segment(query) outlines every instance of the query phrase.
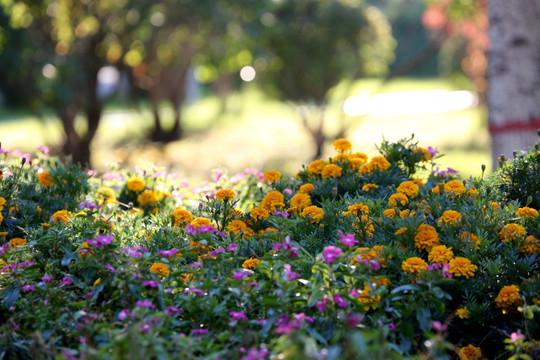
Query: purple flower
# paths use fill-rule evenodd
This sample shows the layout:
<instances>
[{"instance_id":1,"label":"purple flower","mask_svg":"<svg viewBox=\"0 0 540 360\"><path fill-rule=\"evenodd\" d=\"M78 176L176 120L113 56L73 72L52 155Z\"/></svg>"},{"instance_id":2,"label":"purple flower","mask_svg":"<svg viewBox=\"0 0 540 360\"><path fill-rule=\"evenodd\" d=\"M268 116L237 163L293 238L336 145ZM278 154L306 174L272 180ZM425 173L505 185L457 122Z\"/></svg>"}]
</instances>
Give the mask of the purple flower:
<instances>
[{"instance_id":1,"label":"purple flower","mask_svg":"<svg viewBox=\"0 0 540 360\"><path fill-rule=\"evenodd\" d=\"M191 287L184 290L184 294L196 293L197 294L202 295L206 295L208 294L204 291L200 289L193 287Z\"/></svg>"},{"instance_id":2,"label":"purple flower","mask_svg":"<svg viewBox=\"0 0 540 360\"><path fill-rule=\"evenodd\" d=\"M46 273L42 278L41 277L42 282L47 283L49 283L53 281L54 280L54 276Z\"/></svg>"},{"instance_id":3,"label":"purple flower","mask_svg":"<svg viewBox=\"0 0 540 360\"><path fill-rule=\"evenodd\" d=\"M320 312L324 311L326 307L326 304L330 302L330 300L326 298L320 300L318 300L315 302L313 306L317 308Z\"/></svg>"},{"instance_id":4,"label":"purple flower","mask_svg":"<svg viewBox=\"0 0 540 360\"><path fill-rule=\"evenodd\" d=\"M175 315L181 312L182 310L176 307L172 306L168 306L167 309L166 311L165 309L165 314L170 315Z\"/></svg>"},{"instance_id":5,"label":"purple flower","mask_svg":"<svg viewBox=\"0 0 540 360\"><path fill-rule=\"evenodd\" d=\"M283 190L283 193L289 195L291 195L293 192L291 189L287 188Z\"/></svg>"},{"instance_id":6,"label":"purple flower","mask_svg":"<svg viewBox=\"0 0 540 360\"><path fill-rule=\"evenodd\" d=\"M232 252L236 252L237 250L237 245L233 243L232 243L227 246L227 251Z\"/></svg>"},{"instance_id":7,"label":"purple flower","mask_svg":"<svg viewBox=\"0 0 540 360\"><path fill-rule=\"evenodd\" d=\"M293 271L291 271L291 265L287 264L284 265L285 273L286 278L287 276L287 281L292 281L297 278L300 277L300 274Z\"/></svg>"},{"instance_id":8,"label":"purple flower","mask_svg":"<svg viewBox=\"0 0 540 360\"><path fill-rule=\"evenodd\" d=\"M251 275L251 271L244 269L242 270L234 271L233 274L233 279L237 280L241 280L245 277L247 277L250 273Z\"/></svg>"},{"instance_id":9,"label":"purple flower","mask_svg":"<svg viewBox=\"0 0 540 360\"><path fill-rule=\"evenodd\" d=\"M323 249L323 256L325 260L327 263L331 263L335 261L342 253L341 249L334 246L328 246Z\"/></svg>"},{"instance_id":10,"label":"purple flower","mask_svg":"<svg viewBox=\"0 0 540 360\"><path fill-rule=\"evenodd\" d=\"M175 248L168 250L162 250L158 251L158 254L164 257L169 257L175 255L179 250Z\"/></svg>"},{"instance_id":11,"label":"purple flower","mask_svg":"<svg viewBox=\"0 0 540 360\"><path fill-rule=\"evenodd\" d=\"M278 334L287 334L291 333L297 329L301 326L301 321L296 319L289 321L289 319L288 315L284 314L283 314L276 320L275 324L277 327L275 331Z\"/></svg>"},{"instance_id":12,"label":"purple flower","mask_svg":"<svg viewBox=\"0 0 540 360\"><path fill-rule=\"evenodd\" d=\"M431 156L432 157L433 157L439 153L439 151L434 148L430 146L428 146L428 150Z\"/></svg>"},{"instance_id":13,"label":"purple flower","mask_svg":"<svg viewBox=\"0 0 540 360\"><path fill-rule=\"evenodd\" d=\"M35 289L34 285L30 284L28 284L21 287L21 289L25 292L35 291Z\"/></svg>"},{"instance_id":14,"label":"purple flower","mask_svg":"<svg viewBox=\"0 0 540 360\"><path fill-rule=\"evenodd\" d=\"M141 300L137 301L136 306L142 308L155 308L155 305L150 301L146 299L145 300Z\"/></svg>"},{"instance_id":15,"label":"purple flower","mask_svg":"<svg viewBox=\"0 0 540 360\"><path fill-rule=\"evenodd\" d=\"M337 293L333 295L333 299L335 304L342 308L347 307L347 303L346 300L339 294Z\"/></svg>"},{"instance_id":16,"label":"purple flower","mask_svg":"<svg viewBox=\"0 0 540 360\"><path fill-rule=\"evenodd\" d=\"M388 324L391 330L394 331L397 329L396 325L394 323L390 323Z\"/></svg>"},{"instance_id":17,"label":"purple flower","mask_svg":"<svg viewBox=\"0 0 540 360\"><path fill-rule=\"evenodd\" d=\"M258 349L254 347L250 349L248 353L244 356L239 360L264 360L270 352L268 350L264 348Z\"/></svg>"},{"instance_id":18,"label":"purple flower","mask_svg":"<svg viewBox=\"0 0 540 360\"><path fill-rule=\"evenodd\" d=\"M104 247L111 244L113 239L113 236L105 236L99 235L95 238L97 239L87 239L87 243L90 245L97 247L95 248Z\"/></svg>"},{"instance_id":19,"label":"purple flower","mask_svg":"<svg viewBox=\"0 0 540 360\"><path fill-rule=\"evenodd\" d=\"M354 238L354 234L348 234L344 235L340 230L338 233L339 238L343 245L350 247L355 246L355 244L359 243L359 241Z\"/></svg>"},{"instance_id":20,"label":"purple flower","mask_svg":"<svg viewBox=\"0 0 540 360\"><path fill-rule=\"evenodd\" d=\"M206 329L193 329L192 332L193 335L202 335L208 333L208 330Z\"/></svg>"},{"instance_id":21,"label":"purple flower","mask_svg":"<svg viewBox=\"0 0 540 360\"><path fill-rule=\"evenodd\" d=\"M234 322L239 321L244 322L248 321L248 317L242 312L238 311L233 311L229 312L229 314L231 316L231 320Z\"/></svg>"},{"instance_id":22,"label":"purple flower","mask_svg":"<svg viewBox=\"0 0 540 360\"><path fill-rule=\"evenodd\" d=\"M149 286L147 287L157 288L159 286L160 282L159 281L147 280L146 280L142 282L143 287L144 286Z\"/></svg>"},{"instance_id":23,"label":"purple flower","mask_svg":"<svg viewBox=\"0 0 540 360\"><path fill-rule=\"evenodd\" d=\"M209 253L209 256L212 257L216 256L217 254L224 253L225 251L225 249L221 247L217 248L219 249L214 250Z\"/></svg>"},{"instance_id":24,"label":"purple flower","mask_svg":"<svg viewBox=\"0 0 540 360\"><path fill-rule=\"evenodd\" d=\"M119 320L122 321L126 320L129 316L130 314L130 310L128 309L124 309L119 312L118 317Z\"/></svg>"},{"instance_id":25,"label":"purple flower","mask_svg":"<svg viewBox=\"0 0 540 360\"><path fill-rule=\"evenodd\" d=\"M315 320L311 317L306 315L303 312L298 314L293 314L293 317L297 320L302 321L304 320L310 323L313 323L314 321Z\"/></svg>"},{"instance_id":26,"label":"purple flower","mask_svg":"<svg viewBox=\"0 0 540 360\"><path fill-rule=\"evenodd\" d=\"M379 270L381 267L378 261L374 260L370 260L371 268L373 270Z\"/></svg>"},{"instance_id":27,"label":"purple flower","mask_svg":"<svg viewBox=\"0 0 540 360\"><path fill-rule=\"evenodd\" d=\"M287 212L283 212L275 211L274 210L273 215L283 217L289 218L288 217L291 215Z\"/></svg>"},{"instance_id":28,"label":"purple flower","mask_svg":"<svg viewBox=\"0 0 540 360\"><path fill-rule=\"evenodd\" d=\"M107 269L113 273L117 272L116 271L116 269L109 264L111 263L107 263L106 266Z\"/></svg>"}]
</instances>

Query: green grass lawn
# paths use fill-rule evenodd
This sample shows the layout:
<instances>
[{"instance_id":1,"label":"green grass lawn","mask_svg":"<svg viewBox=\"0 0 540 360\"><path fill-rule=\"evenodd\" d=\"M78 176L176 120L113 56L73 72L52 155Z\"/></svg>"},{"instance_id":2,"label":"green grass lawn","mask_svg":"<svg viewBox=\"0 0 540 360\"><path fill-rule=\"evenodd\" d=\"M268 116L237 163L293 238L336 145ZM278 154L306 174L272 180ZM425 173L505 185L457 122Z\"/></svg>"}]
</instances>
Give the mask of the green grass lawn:
<instances>
[{"instance_id":1,"label":"green grass lawn","mask_svg":"<svg viewBox=\"0 0 540 360\"><path fill-rule=\"evenodd\" d=\"M221 111L224 105L221 99L213 96L206 97L184 108L183 121L187 136L184 140L160 146L145 141L144 136L152 125L151 113L145 105L135 109L122 104L107 108L93 145L93 166L98 170L104 171L109 164L118 162L124 166L133 167L146 161L166 167L193 182L209 178L212 168L225 167L231 174L252 166L262 170L275 169L292 175L311 160L314 148L309 137L301 126L291 105L270 100L248 85L242 92L232 94L226 101L225 112ZM346 137L353 143L353 151L360 151L372 156L377 153L375 146L384 139L393 140L409 136L414 133L421 146L433 146L446 155L440 159L441 168L451 167L459 171L463 178L480 175L482 163L490 170L489 137L485 120L485 113L480 107L471 110L431 114L406 114L398 116L362 116L341 118L351 124ZM3 148L33 151L37 145L46 144L57 150L62 138L61 124L51 116L41 119L29 113L1 110L0 115L0 139ZM346 93L343 88L337 88L328 110L327 129L332 133L336 128L336 123L341 115L339 110L345 94L354 95L360 91L387 92L436 89L454 90L448 81L438 79L418 80L398 79L382 85L374 79L357 82ZM172 110L164 105L162 111L167 127L172 119ZM324 157L334 156L334 151L330 142L325 149ZM81 118L77 126L84 129L84 122Z\"/></svg>"}]
</instances>

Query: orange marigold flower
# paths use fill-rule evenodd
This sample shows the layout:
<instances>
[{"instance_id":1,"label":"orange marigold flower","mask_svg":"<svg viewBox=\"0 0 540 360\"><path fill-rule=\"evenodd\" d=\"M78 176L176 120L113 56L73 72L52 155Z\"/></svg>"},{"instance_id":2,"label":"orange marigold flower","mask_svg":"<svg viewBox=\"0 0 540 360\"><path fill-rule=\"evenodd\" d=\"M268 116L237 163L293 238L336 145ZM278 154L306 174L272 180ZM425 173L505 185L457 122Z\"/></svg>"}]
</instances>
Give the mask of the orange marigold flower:
<instances>
[{"instance_id":1,"label":"orange marigold flower","mask_svg":"<svg viewBox=\"0 0 540 360\"><path fill-rule=\"evenodd\" d=\"M341 153L331 158L331 162L333 163L338 162L345 162L349 160L349 155Z\"/></svg>"},{"instance_id":2,"label":"orange marigold flower","mask_svg":"<svg viewBox=\"0 0 540 360\"><path fill-rule=\"evenodd\" d=\"M435 246L439 245L439 238L438 234L436 230L433 226L425 224L421 224L418 228L416 232L417 232L414 239L415 241L415 247L420 250L425 250L429 252Z\"/></svg>"},{"instance_id":3,"label":"orange marigold flower","mask_svg":"<svg viewBox=\"0 0 540 360\"><path fill-rule=\"evenodd\" d=\"M378 171L383 172L387 170L390 166L391 165L386 158L385 158L381 156L375 156L366 164L360 169L361 172L366 173L372 173Z\"/></svg>"},{"instance_id":4,"label":"orange marigold flower","mask_svg":"<svg viewBox=\"0 0 540 360\"><path fill-rule=\"evenodd\" d=\"M269 212L265 209L260 207L256 207L252 209L251 208L250 214L251 218L252 218L256 221L260 220L264 220L268 218L269 214Z\"/></svg>"},{"instance_id":5,"label":"orange marigold flower","mask_svg":"<svg viewBox=\"0 0 540 360\"><path fill-rule=\"evenodd\" d=\"M190 223L195 227L208 226L212 226L212 225L211 221L207 218L201 217L197 217Z\"/></svg>"},{"instance_id":6,"label":"orange marigold flower","mask_svg":"<svg viewBox=\"0 0 540 360\"><path fill-rule=\"evenodd\" d=\"M272 212L277 208L281 208L285 206L284 201L284 197L282 193L276 190L267 193L264 198L261 202L261 207L268 210L268 211Z\"/></svg>"},{"instance_id":7,"label":"orange marigold flower","mask_svg":"<svg viewBox=\"0 0 540 360\"><path fill-rule=\"evenodd\" d=\"M96 280L93 284L94 287L98 285L100 283L101 279L102 278L100 278L96 279Z\"/></svg>"},{"instance_id":8,"label":"orange marigold flower","mask_svg":"<svg viewBox=\"0 0 540 360\"><path fill-rule=\"evenodd\" d=\"M161 277L170 275L170 270L168 266L163 263L159 262L156 262L152 264L149 271L157 274Z\"/></svg>"},{"instance_id":9,"label":"orange marigold flower","mask_svg":"<svg viewBox=\"0 0 540 360\"><path fill-rule=\"evenodd\" d=\"M347 140L343 138L338 138L333 144L334 147L336 151L341 153L348 152L352 149L352 144Z\"/></svg>"},{"instance_id":10,"label":"orange marigold flower","mask_svg":"<svg viewBox=\"0 0 540 360\"><path fill-rule=\"evenodd\" d=\"M395 193L390 196L388 202L388 206L398 207L407 205L408 203L408 196L402 193Z\"/></svg>"},{"instance_id":11,"label":"orange marigold flower","mask_svg":"<svg viewBox=\"0 0 540 360\"><path fill-rule=\"evenodd\" d=\"M319 175L321 174L323 169L325 166L326 165L324 161L320 160L315 160L309 164L307 171L308 170L309 175L313 176L314 175Z\"/></svg>"},{"instance_id":12,"label":"orange marigold flower","mask_svg":"<svg viewBox=\"0 0 540 360\"><path fill-rule=\"evenodd\" d=\"M360 169L362 165L366 163L368 159L367 155L363 153L356 153L348 155L348 159L349 163L349 167L354 170L358 170Z\"/></svg>"},{"instance_id":13,"label":"orange marigold flower","mask_svg":"<svg viewBox=\"0 0 540 360\"><path fill-rule=\"evenodd\" d=\"M41 185L49 187L54 185L52 176L50 174L48 171L44 171L38 174L38 180Z\"/></svg>"},{"instance_id":14,"label":"orange marigold flower","mask_svg":"<svg viewBox=\"0 0 540 360\"><path fill-rule=\"evenodd\" d=\"M509 285L503 287L499 292L495 300L498 307L503 308L503 310L509 310L515 307L520 304L521 304L522 300L519 294L520 290L516 285Z\"/></svg>"},{"instance_id":15,"label":"orange marigold flower","mask_svg":"<svg viewBox=\"0 0 540 360\"><path fill-rule=\"evenodd\" d=\"M448 196L452 198L453 197L460 196L464 193L465 193L466 189L462 182L458 180L451 180L444 184L444 189Z\"/></svg>"},{"instance_id":16,"label":"orange marigold flower","mask_svg":"<svg viewBox=\"0 0 540 360\"><path fill-rule=\"evenodd\" d=\"M289 211L297 213L299 213L303 211L303 209L312 204L310 195L306 193L297 193L291 198Z\"/></svg>"},{"instance_id":17,"label":"orange marigold flower","mask_svg":"<svg viewBox=\"0 0 540 360\"><path fill-rule=\"evenodd\" d=\"M519 249L519 252L529 256L536 253L540 253L540 241L532 235L528 235L530 236L527 236L523 244L522 243Z\"/></svg>"},{"instance_id":18,"label":"orange marigold flower","mask_svg":"<svg viewBox=\"0 0 540 360\"><path fill-rule=\"evenodd\" d=\"M365 205L362 203L357 203L359 204L355 204L348 206L348 211L343 212L341 213L345 216L352 214L357 215L360 213L369 213L369 207Z\"/></svg>"},{"instance_id":19,"label":"orange marigold flower","mask_svg":"<svg viewBox=\"0 0 540 360\"><path fill-rule=\"evenodd\" d=\"M300 193L308 193L314 190L315 189L314 185L310 183L307 183L301 186L300 187L298 191Z\"/></svg>"},{"instance_id":20,"label":"orange marigold flower","mask_svg":"<svg viewBox=\"0 0 540 360\"><path fill-rule=\"evenodd\" d=\"M444 264L449 263L453 257L453 253L452 248L449 248L444 245L437 245L432 248L428 255L428 259L431 263L435 263Z\"/></svg>"},{"instance_id":21,"label":"orange marigold flower","mask_svg":"<svg viewBox=\"0 0 540 360\"><path fill-rule=\"evenodd\" d=\"M97 194L99 198L99 204L106 204L111 203L116 201L116 196L114 190L108 187L100 187L97 192Z\"/></svg>"},{"instance_id":22,"label":"orange marigold flower","mask_svg":"<svg viewBox=\"0 0 540 360\"><path fill-rule=\"evenodd\" d=\"M427 149L422 147L418 147L415 149L415 153L421 153L422 156L421 161L425 162L431 160L432 156L431 157L431 152Z\"/></svg>"},{"instance_id":23,"label":"orange marigold flower","mask_svg":"<svg viewBox=\"0 0 540 360\"><path fill-rule=\"evenodd\" d=\"M190 224L193 220L193 216L191 212L182 207L177 207L172 213L172 217L174 222L174 226L179 227L184 227L188 224Z\"/></svg>"},{"instance_id":24,"label":"orange marigold flower","mask_svg":"<svg viewBox=\"0 0 540 360\"><path fill-rule=\"evenodd\" d=\"M482 358L482 354L481 349L470 344L470 345L460 348L458 355L459 355L460 360L475 360L480 359Z\"/></svg>"},{"instance_id":25,"label":"orange marigold flower","mask_svg":"<svg viewBox=\"0 0 540 360\"><path fill-rule=\"evenodd\" d=\"M142 192L142 193L138 195L137 200L139 204L143 207L148 206L150 206L158 202L158 199L155 193L151 190L146 190Z\"/></svg>"},{"instance_id":26,"label":"orange marigold flower","mask_svg":"<svg viewBox=\"0 0 540 360\"><path fill-rule=\"evenodd\" d=\"M0 212L0 225L2 223L4 218L2 214Z\"/></svg>"},{"instance_id":27,"label":"orange marigold flower","mask_svg":"<svg viewBox=\"0 0 540 360\"><path fill-rule=\"evenodd\" d=\"M479 194L478 190L476 189L469 189L467 192L467 196L473 198L478 198Z\"/></svg>"},{"instance_id":28,"label":"orange marigold flower","mask_svg":"<svg viewBox=\"0 0 540 360\"><path fill-rule=\"evenodd\" d=\"M469 318L469 312L467 308L465 307L463 307L456 310L456 315L461 319L465 319Z\"/></svg>"},{"instance_id":29,"label":"orange marigold flower","mask_svg":"<svg viewBox=\"0 0 540 360\"><path fill-rule=\"evenodd\" d=\"M452 210L446 210L438 220L438 222L444 225L456 225L460 223L462 218L462 214L456 211Z\"/></svg>"},{"instance_id":30,"label":"orange marigold flower","mask_svg":"<svg viewBox=\"0 0 540 360\"><path fill-rule=\"evenodd\" d=\"M414 274L414 273L418 274L422 271L428 270L427 269L428 264L422 259L418 257L412 257L407 259L402 262L402 269L404 272Z\"/></svg>"},{"instance_id":31,"label":"orange marigold flower","mask_svg":"<svg viewBox=\"0 0 540 360\"><path fill-rule=\"evenodd\" d=\"M456 257L450 261L449 265L449 269L448 271L456 276L463 276L467 278L474 276L477 267L471 263L469 259L462 257Z\"/></svg>"},{"instance_id":32,"label":"orange marigold flower","mask_svg":"<svg viewBox=\"0 0 540 360\"><path fill-rule=\"evenodd\" d=\"M512 223L506 225L500 230L499 234L498 234L501 241L504 242L510 241L519 238L524 237L527 233L524 227L518 224Z\"/></svg>"},{"instance_id":33,"label":"orange marigold flower","mask_svg":"<svg viewBox=\"0 0 540 360\"><path fill-rule=\"evenodd\" d=\"M410 211L409 209L405 209L399 212L399 214L401 219L405 219L407 217L412 217L416 215L416 212L414 211Z\"/></svg>"},{"instance_id":34,"label":"orange marigold flower","mask_svg":"<svg viewBox=\"0 0 540 360\"><path fill-rule=\"evenodd\" d=\"M67 223L69 220L69 214L67 210L58 210L60 211L56 211L51 217L51 221L55 222L56 223L62 222L63 223Z\"/></svg>"},{"instance_id":35,"label":"orange marigold flower","mask_svg":"<svg viewBox=\"0 0 540 360\"><path fill-rule=\"evenodd\" d=\"M251 258L246 260L245 260L242 265L242 268L250 270L252 270L256 265L264 262L265 261L254 258Z\"/></svg>"},{"instance_id":36,"label":"orange marigold flower","mask_svg":"<svg viewBox=\"0 0 540 360\"><path fill-rule=\"evenodd\" d=\"M439 183L434 187L433 187L431 191L432 191L432 193L440 194L442 189L443 191L444 189L444 185L443 183Z\"/></svg>"},{"instance_id":37,"label":"orange marigold flower","mask_svg":"<svg viewBox=\"0 0 540 360\"><path fill-rule=\"evenodd\" d=\"M393 218L396 214L396 212L394 208L390 208L392 209L387 209L383 211L383 215L389 218Z\"/></svg>"},{"instance_id":38,"label":"orange marigold flower","mask_svg":"<svg viewBox=\"0 0 540 360\"><path fill-rule=\"evenodd\" d=\"M127 188L132 191L136 192L144 190L146 186L146 182L144 179L136 177L131 177L127 182Z\"/></svg>"},{"instance_id":39,"label":"orange marigold flower","mask_svg":"<svg viewBox=\"0 0 540 360\"><path fill-rule=\"evenodd\" d=\"M342 175L342 168L339 166L335 164L327 164L329 165L325 165L320 175L324 178L328 178L341 177Z\"/></svg>"},{"instance_id":40,"label":"orange marigold flower","mask_svg":"<svg viewBox=\"0 0 540 360\"><path fill-rule=\"evenodd\" d=\"M481 241L480 241L479 237L474 234L467 231L462 233L459 236L460 240L464 241L465 242L470 242L475 244L475 248L478 249L480 248Z\"/></svg>"},{"instance_id":41,"label":"orange marigold flower","mask_svg":"<svg viewBox=\"0 0 540 360\"><path fill-rule=\"evenodd\" d=\"M11 249L15 249L15 248L24 246L27 242L25 239L21 238L13 238L9 241L9 245Z\"/></svg>"},{"instance_id":42,"label":"orange marigold flower","mask_svg":"<svg viewBox=\"0 0 540 360\"><path fill-rule=\"evenodd\" d=\"M215 198L219 200L225 201L229 201L233 199L234 199L235 195L236 195L234 191L229 189L219 189L215 194Z\"/></svg>"},{"instance_id":43,"label":"orange marigold flower","mask_svg":"<svg viewBox=\"0 0 540 360\"><path fill-rule=\"evenodd\" d=\"M268 171L264 172L263 177L263 178L267 183L271 184L281 179L282 175L279 171L273 170Z\"/></svg>"},{"instance_id":44,"label":"orange marigold flower","mask_svg":"<svg viewBox=\"0 0 540 360\"><path fill-rule=\"evenodd\" d=\"M378 188L378 186L377 184L370 183L363 185L362 190L363 191L370 192L370 191Z\"/></svg>"},{"instance_id":45,"label":"orange marigold flower","mask_svg":"<svg viewBox=\"0 0 540 360\"><path fill-rule=\"evenodd\" d=\"M413 198L417 196L419 191L419 187L415 182L411 181L405 181L401 183L400 184L396 189L398 193L406 194L405 195L409 198Z\"/></svg>"},{"instance_id":46,"label":"orange marigold flower","mask_svg":"<svg viewBox=\"0 0 540 360\"><path fill-rule=\"evenodd\" d=\"M393 234L397 236L403 234L407 232L407 227L403 227L399 229Z\"/></svg>"},{"instance_id":47,"label":"orange marigold flower","mask_svg":"<svg viewBox=\"0 0 540 360\"><path fill-rule=\"evenodd\" d=\"M238 220L233 220L228 224L227 228L227 232L229 233L233 232L236 236L237 235L242 231L246 230L247 229L247 225L244 221Z\"/></svg>"},{"instance_id":48,"label":"orange marigold flower","mask_svg":"<svg viewBox=\"0 0 540 360\"><path fill-rule=\"evenodd\" d=\"M0 211L2 211L6 202L6 199L4 197L0 197Z\"/></svg>"},{"instance_id":49,"label":"orange marigold flower","mask_svg":"<svg viewBox=\"0 0 540 360\"><path fill-rule=\"evenodd\" d=\"M370 237L373 235L375 229L373 223L371 219L368 215L362 215L361 217L357 217L355 221L352 225L354 226L352 227L359 228L361 224L363 227L363 231L365 236Z\"/></svg>"},{"instance_id":50,"label":"orange marigold flower","mask_svg":"<svg viewBox=\"0 0 540 360\"><path fill-rule=\"evenodd\" d=\"M516 216L523 217L521 218L531 217L535 217L538 215L538 211L536 209L528 207L520 207L516 212Z\"/></svg>"},{"instance_id":51,"label":"orange marigold flower","mask_svg":"<svg viewBox=\"0 0 540 360\"><path fill-rule=\"evenodd\" d=\"M0 238L5 238L8 234L8 232L0 232ZM0 215L1 217L1 213ZM1 220L0 222L1 224Z\"/></svg>"},{"instance_id":52,"label":"orange marigold flower","mask_svg":"<svg viewBox=\"0 0 540 360\"><path fill-rule=\"evenodd\" d=\"M309 218L311 223L317 223L321 221L324 217L324 210L321 208L317 206L312 205L305 208L302 212L302 216L305 218Z\"/></svg>"}]
</instances>

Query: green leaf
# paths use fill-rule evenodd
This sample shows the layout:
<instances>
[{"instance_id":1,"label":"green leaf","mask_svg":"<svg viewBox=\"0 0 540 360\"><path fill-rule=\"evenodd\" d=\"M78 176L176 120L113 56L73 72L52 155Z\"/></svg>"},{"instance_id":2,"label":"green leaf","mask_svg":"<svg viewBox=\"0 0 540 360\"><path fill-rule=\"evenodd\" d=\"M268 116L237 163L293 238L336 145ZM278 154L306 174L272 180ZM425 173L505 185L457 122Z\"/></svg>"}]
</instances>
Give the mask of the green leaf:
<instances>
[{"instance_id":1,"label":"green leaf","mask_svg":"<svg viewBox=\"0 0 540 360\"><path fill-rule=\"evenodd\" d=\"M416 314L416 318L422 331L429 331L431 328L431 315L430 310L424 307L418 307L417 310Z\"/></svg>"},{"instance_id":2,"label":"green leaf","mask_svg":"<svg viewBox=\"0 0 540 360\"><path fill-rule=\"evenodd\" d=\"M320 342L324 344L324 345L328 345L327 339L326 339L314 329L312 328L308 328L306 329L309 334Z\"/></svg>"},{"instance_id":3,"label":"green leaf","mask_svg":"<svg viewBox=\"0 0 540 360\"><path fill-rule=\"evenodd\" d=\"M4 302L6 307L8 308L12 306L17 299L19 295L20 291L20 287L18 286L9 286L5 291L5 298Z\"/></svg>"},{"instance_id":4,"label":"green leaf","mask_svg":"<svg viewBox=\"0 0 540 360\"><path fill-rule=\"evenodd\" d=\"M391 291L391 294L395 294L401 292L416 291L420 289L420 287L416 285L410 284L406 284L408 285L403 285L396 288Z\"/></svg>"}]
</instances>

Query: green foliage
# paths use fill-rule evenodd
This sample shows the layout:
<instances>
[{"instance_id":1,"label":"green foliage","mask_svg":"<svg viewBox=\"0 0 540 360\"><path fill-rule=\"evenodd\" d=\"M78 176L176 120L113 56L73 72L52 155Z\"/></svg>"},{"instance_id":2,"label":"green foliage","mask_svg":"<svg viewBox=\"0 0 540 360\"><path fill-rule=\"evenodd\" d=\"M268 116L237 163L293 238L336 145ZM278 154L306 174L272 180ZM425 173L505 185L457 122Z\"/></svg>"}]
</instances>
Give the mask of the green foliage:
<instances>
[{"instance_id":1,"label":"green foliage","mask_svg":"<svg viewBox=\"0 0 540 360\"><path fill-rule=\"evenodd\" d=\"M501 158L497 169L492 177L492 185L495 190L500 192L502 197L508 201L517 201L524 206L530 206L536 209L540 208L540 182L538 175L540 172L540 144L538 144L525 153L519 152L514 153L514 158L510 159Z\"/></svg>"},{"instance_id":2,"label":"green foliage","mask_svg":"<svg viewBox=\"0 0 540 360\"><path fill-rule=\"evenodd\" d=\"M333 158L304 166L295 178L265 179L265 175L252 169L232 176L216 171L213 181L192 189L163 170L147 165L134 171L115 169L92 177L79 167L40 153L32 162L21 160L17 152L2 151L0 160L3 176L0 180L0 359L155 358L184 358L291 359L424 358L453 359L469 345L490 359L537 357L540 328L537 323L540 282L538 265L540 216L501 195L487 179L470 179L464 182L439 174L425 174L434 163L411 137L394 143L380 144L381 157L368 158L345 147ZM437 239L419 236L428 225ZM392 202L399 189L408 200ZM234 192L234 198L220 196L219 190ZM514 234L506 227L511 224L523 230ZM453 223L450 210L461 216ZM48 170L50 177L38 176Z\"/></svg>"}]
</instances>

